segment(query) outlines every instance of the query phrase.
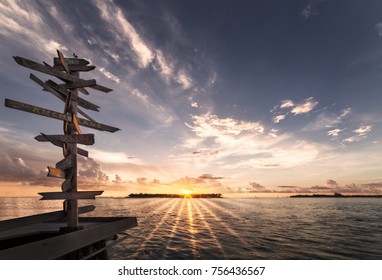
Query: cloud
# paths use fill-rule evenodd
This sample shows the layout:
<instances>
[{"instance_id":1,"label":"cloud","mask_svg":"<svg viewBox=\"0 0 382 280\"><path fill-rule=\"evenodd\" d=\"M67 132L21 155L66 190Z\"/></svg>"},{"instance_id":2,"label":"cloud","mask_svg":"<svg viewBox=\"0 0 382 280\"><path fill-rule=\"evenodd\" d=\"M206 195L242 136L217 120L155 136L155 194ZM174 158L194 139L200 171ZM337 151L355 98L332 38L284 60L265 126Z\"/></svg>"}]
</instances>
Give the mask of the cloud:
<instances>
[{"instance_id":1,"label":"cloud","mask_svg":"<svg viewBox=\"0 0 382 280\"><path fill-rule=\"evenodd\" d=\"M4 36L9 40L12 40L27 47L32 48L44 54L49 53L54 54L57 48L64 51L68 48L61 43L60 44L58 35L61 32L53 31L48 23L47 25L41 10L39 10L39 6L32 2L1 1L0 5L0 34ZM73 28L68 24L62 24L62 26L60 25L64 32L69 32ZM49 11L54 15L56 10L54 6L48 5Z\"/></svg>"},{"instance_id":2,"label":"cloud","mask_svg":"<svg viewBox=\"0 0 382 280\"><path fill-rule=\"evenodd\" d=\"M351 108L345 108L347 109L343 109L341 112L340 116L338 117L342 118L350 114L352 110Z\"/></svg>"},{"instance_id":3,"label":"cloud","mask_svg":"<svg viewBox=\"0 0 382 280\"><path fill-rule=\"evenodd\" d=\"M326 133L328 136L331 136L336 137L340 135L338 134L344 130L342 129L337 129L339 128L331 130Z\"/></svg>"},{"instance_id":4,"label":"cloud","mask_svg":"<svg viewBox=\"0 0 382 280\"><path fill-rule=\"evenodd\" d=\"M310 112L318 103L319 102L315 101L313 97L310 97L294 107L291 111L294 115L304 114Z\"/></svg>"},{"instance_id":5,"label":"cloud","mask_svg":"<svg viewBox=\"0 0 382 280\"><path fill-rule=\"evenodd\" d=\"M289 100L283 100L281 103L280 108L287 108L294 107L295 105L293 101Z\"/></svg>"},{"instance_id":6,"label":"cloud","mask_svg":"<svg viewBox=\"0 0 382 280\"><path fill-rule=\"evenodd\" d=\"M302 10L300 14L303 18L308 19L312 17L317 15L318 14L318 10L315 7L315 2L311 1L310 1L306 7Z\"/></svg>"},{"instance_id":7,"label":"cloud","mask_svg":"<svg viewBox=\"0 0 382 280\"><path fill-rule=\"evenodd\" d=\"M169 158L172 164L179 166L196 166L201 169L206 168L212 165L216 165L225 170L253 168L284 168L298 165L313 161L320 153L323 148L319 145L314 143L300 140L287 133L280 134L274 129L267 129L261 122L252 122L242 121L232 118L220 118L216 115L209 113L205 114L192 116L193 124L187 124L193 134L184 139L183 145L178 148L185 150L183 154L179 152ZM210 151L218 151L218 153L213 153Z\"/></svg>"},{"instance_id":8,"label":"cloud","mask_svg":"<svg viewBox=\"0 0 382 280\"><path fill-rule=\"evenodd\" d=\"M217 180L225 178L223 177L213 176L212 174L204 174L200 176L197 178L212 180Z\"/></svg>"},{"instance_id":9,"label":"cloud","mask_svg":"<svg viewBox=\"0 0 382 280\"><path fill-rule=\"evenodd\" d=\"M258 183L254 182L249 182L249 185L252 187L248 190L251 192L262 192L266 190L265 186L263 186Z\"/></svg>"},{"instance_id":10,"label":"cloud","mask_svg":"<svg viewBox=\"0 0 382 280\"><path fill-rule=\"evenodd\" d=\"M154 53L137 32L133 25L128 21L123 13L123 11L112 2L104 1L96 1L96 4L100 12L101 16L104 20L109 31L114 34L114 37L117 38L120 43L124 42L125 37L129 43L129 44L135 55L135 58L139 67L145 68L153 61L154 57Z\"/></svg>"},{"instance_id":11,"label":"cloud","mask_svg":"<svg viewBox=\"0 0 382 280\"><path fill-rule=\"evenodd\" d=\"M375 28L377 31L379 36L382 36L382 22L378 22L375 26Z\"/></svg>"},{"instance_id":12,"label":"cloud","mask_svg":"<svg viewBox=\"0 0 382 280\"><path fill-rule=\"evenodd\" d=\"M286 115L278 115L274 117L273 120L274 123L279 123L280 121L285 119Z\"/></svg>"},{"instance_id":13,"label":"cloud","mask_svg":"<svg viewBox=\"0 0 382 280\"><path fill-rule=\"evenodd\" d=\"M326 183L327 186L331 188L336 188L338 187L338 183L334 180L330 179L328 179Z\"/></svg>"},{"instance_id":14,"label":"cloud","mask_svg":"<svg viewBox=\"0 0 382 280\"><path fill-rule=\"evenodd\" d=\"M352 131L356 134L343 140L343 142L348 143L358 142L367 138L369 133L372 131L372 125L362 125L357 129L356 129Z\"/></svg>"},{"instance_id":15,"label":"cloud","mask_svg":"<svg viewBox=\"0 0 382 280\"><path fill-rule=\"evenodd\" d=\"M97 163L93 158L78 157L78 173L79 179L91 180L95 180L97 182L108 182L109 180L108 176L103 172L99 163Z\"/></svg>"},{"instance_id":16,"label":"cloud","mask_svg":"<svg viewBox=\"0 0 382 280\"><path fill-rule=\"evenodd\" d=\"M294 115L298 115L308 113L313 110L313 109L318 103L319 102L315 101L313 97L309 97L300 103L296 105L292 100L286 99L287 100L282 100L280 105L276 105L270 112L274 113L275 115L272 119L273 123L278 123L286 118L287 115L291 113ZM281 113L277 111L279 109L286 109L290 110L286 113Z\"/></svg>"},{"instance_id":17,"label":"cloud","mask_svg":"<svg viewBox=\"0 0 382 280\"><path fill-rule=\"evenodd\" d=\"M100 67L99 70L104 76L111 80L112 80L118 84L120 81L120 79L116 76L111 73L104 68L102 67Z\"/></svg>"}]
</instances>

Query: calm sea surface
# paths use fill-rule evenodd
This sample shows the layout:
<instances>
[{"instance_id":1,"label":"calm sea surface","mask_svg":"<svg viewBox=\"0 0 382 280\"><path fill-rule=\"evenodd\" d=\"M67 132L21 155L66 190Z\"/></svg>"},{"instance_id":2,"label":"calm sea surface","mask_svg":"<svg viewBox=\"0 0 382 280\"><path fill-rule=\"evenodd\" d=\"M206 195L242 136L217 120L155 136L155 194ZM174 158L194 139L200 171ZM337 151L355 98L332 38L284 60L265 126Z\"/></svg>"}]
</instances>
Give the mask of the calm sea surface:
<instances>
[{"instance_id":1,"label":"calm sea surface","mask_svg":"<svg viewBox=\"0 0 382 280\"><path fill-rule=\"evenodd\" d=\"M96 205L96 210L87 216L137 216L139 226L126 232L130 235L126 239L112 247L109 251L111 259L382 259L382 199L374 198L321 198L235 199L231 198L215 199L182 199L174 198L132 199L100 198L94 201L81 201L81 205ZM40 201L36 198L0 198L0 220L51 211L60 210L62 202L52 201Z\"/></svg>"}]
</instances>

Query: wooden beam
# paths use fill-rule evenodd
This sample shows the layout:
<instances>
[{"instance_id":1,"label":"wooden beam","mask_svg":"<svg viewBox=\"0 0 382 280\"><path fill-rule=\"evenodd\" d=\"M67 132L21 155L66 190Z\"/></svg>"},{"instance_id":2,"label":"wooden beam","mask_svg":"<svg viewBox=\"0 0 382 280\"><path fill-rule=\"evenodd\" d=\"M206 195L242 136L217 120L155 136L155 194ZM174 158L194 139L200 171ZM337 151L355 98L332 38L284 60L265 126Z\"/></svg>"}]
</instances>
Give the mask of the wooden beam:
<instances>
[{"instance_id":1,"label":"wooden beam","mask_svg":"<svg viewBox=\"0 0 382 280\"><path fill-rule=\"evenodd\" d=\"M28 104L9 99L5 99L5 106L11 108L27 112L32 113L43 116L65 121L69 121L71 122L72 120L70 115L66 115L58 112L43 108Z\"/></svg>"},{"instance_id":2,"label":"wooden beam","mask_svg":"<svg viewBox=\"0 0 382 280\"><path fill-rule=\"evenodd\" d=\"M63 80L71 82L81 82L84 80L79 78L78 78L69 74L59 71L51 67L41 64L35 62L21 57L15 56L13 58L18 64L31 69L50 75L52 75ZM94 85L96 86L91 86L91 88L104 92L108 92L112 91L112 89L99 85Z\"/></svg>"},{"instance_id":3,"label":"wooden beam","mask_svg":"<svg viewBox=\"0 0 382 280\"><path fill-rule=\"evenodd\" d=\"M73 178L74 174L71 173L68 177L61 185L61 190L64 192L68 192L72 189L73 185Z\"/></svg>"},{"instance_id":4,"label":"wooden beam","mask_svg":"<svg viewBox=\"0 0 382 280\"><path fill-rule=\"evenodd\" d=\"M11 108L48 117L55 119L72 122L73 121L71 115L66 115L58 112L43 108L28 104L13 100L9 99L5 99L5 106ZM78 124L84 126L102 131L115 132L121 129L107 125L89 120L78 118Z\"/></svg>"},{"instance_id":5,"label":"wooden beam","mask_svg":"<svg viewBox=\"0 0 382 280\"><path fill-rule=\"evenodd\" d=\"M72 117L73 122L75 129L78 134L82 134L82 132L78 122L78 120L75 114L73 114Z\"/></svg>"},{"instance_id":6,"label":"wooden beam","mask_svg":"<svg viewBox=\"0 0 382 280\"><path fill-rule=\"evenodd\" d=\"M53 177L58 178L66 179L66 175L65 171L62 170L57 168L48 166L48 172L47 176L49 177Z\"/></svg>"},{"instance_id":7,"label":"wooden beam","mask_svg":"<svg viewBox=\"0 0 382 280\"><path fill-rule=\"evenodd\" d=\"M75 166L76 161L74 155L70 154L62 160L56 163L55 167L62 170L66 170Z\"/></svg>"},{"instance_id":8,"label":"wooden beam","mask_svg":"<svg viewBox=\"0 0 382 280\"><path fill-rule=\"evenodd\" d=\"M80 134L82 135L77 134L73 134L53 135L47 135L42 133L42 134L35 137L36 140L40 142L46 142L51 141L48 139L54 138L62 142L71 143L76 143L86 145L93 145L94 143L94 134Z\"/></svg>"},{"instance_id":9,"label":"wooden beam","mask_svg":"<svg viewBox=\"0 0 382 280\"><path fill-rule=\"evenodd\" d=\"M41 133L46 139L54 145L62 148L65 149L65 144L67 143L60 141L60 140L53 137L50 137L50 135L46 135L42 133ZM88 151L84 150L80 148L77 148L77 153L85 157L88 157ZM37 140L36 137L35 139ZM66 156L65 154L64 156Z\"/></svg>"},{"instance_id":10,"label":"wooden beam","mask_svg":"<svg viewBox=\"0 0 382 280\"><path fill-rule=\"evenodd\" d=\"M83 108L95 111L99 111L99 106L92 103L88 101L83 99L84 98L77 97L77 101L79 106L83 107ZM49 80L45 82L47 83L46 84L50 86L58 92L64 96L64 98L66 98L68 93L65 88L63 88L59 85L54 82L55 81Z\"/></svg>"},{"instance_id":11,"label":"wooden beam","mask_svg":"<svg viewBox=\"0 0 382 280\"><path fill-rule=\"evenodd\" d=\"M84 59L78 58L65 58L65 61L68 66L81 65L88 65L90 62ZM54 64L55 66L62 65L60 58L56 57L54 59Z\"/></svg>"},{"instance_id":12,"label":"wooden beam","mask_svg":"<svg viewBox=\"0 0 382 280\"><path fill-rule=\"evenodd\" d=\"M87 65L68 65L69 70L72 72L86 72L94 70L96 68L95 66ZM64 71L65 70L63 66L61 65L54 65L53 68L60 71Z\"/></svg>"},{"instance_id":13,"label":"wooden beam","mask_svg":"<svg viewBox=\"0 0 382 280\"><path fill-rule=\"evenodd\" d=\"M60 61L62 65L63 66L66 73L70 74L70 71L68 67L67 63L64 58L64 55L58 50L57 49L57 53Z\"/></svg>"},{"instance_id":14,"label":"wooden beam","mask_svg":"<svg viewBox=\"0 0 382 280\"><path fill-rule=\"evenodd\" d=\"M12 219L1 221L0 222L0 231L4 231L9 230L20 227L23 227L31 225L40 223L57 221L62 219L66 217L66 212L62 210L58 211L57 211L39 214L28 216ZM90 206L85 206L79 207L79 213L81 214L91 212L96 208L94 205L88 205Z\"/></svg>"},{"instance_id":15,"label":"wooden beam","mask_svg":"<svg viewBox=\"0 0 382 280\"><path fill-rule=\"evenodd\" d=\"M50 238L0 251L0 260L46 260L57 259L65 255L102 240L106 240L119 233L137 226L138 225L136 217L121 217L119 220L113 219L115 221L102 223L96 226Z\"/></svg>"},{"instance_id":16,"label":"wooden beam","mask_svg":"<svg viewBox=\"0 0 382 280\"><path fill-rule=\"evenodd\" d=\"M63 84L59 84L60 87L67 89L72 89L79 88L88 87L96 85L96 80L94 79L90 80L84 80L81 82L74 83L70 82Z\"/></svg>"},{"instance_id":17,"label":"wooden beam","mask_svg":"<svg viewBox=\"0 0 382 280\"><path fill-rule=\"evenodd\" d=\"M95 196L101 195L104 191L81 191L79 192L46 192L38 193L43 197L39 200L68 200L87 199L95 199Z\"/></svg>"}]
</instances>

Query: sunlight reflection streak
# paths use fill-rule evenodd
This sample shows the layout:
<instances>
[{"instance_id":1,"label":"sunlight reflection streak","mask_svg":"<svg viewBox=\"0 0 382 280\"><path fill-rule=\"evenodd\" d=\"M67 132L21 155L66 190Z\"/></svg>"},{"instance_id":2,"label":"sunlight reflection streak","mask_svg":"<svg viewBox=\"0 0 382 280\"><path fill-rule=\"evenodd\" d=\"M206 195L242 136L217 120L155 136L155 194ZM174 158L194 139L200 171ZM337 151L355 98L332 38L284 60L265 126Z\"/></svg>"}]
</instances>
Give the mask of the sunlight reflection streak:
<instances>
[{"instance_id":1,"label":"sunlight reflection streak","mask_svg":"<svg viewBox=\"0 0 382 280\"><path fill-rule=\"evenodd\" d=\"M202 203L202 201L198 201L199 207L203 207L210 215L214 217L215 220L220 222L220 225L224 227L227 231L243 245L247 246L251 246L251 244L240 236L240 234L233 229L225 222L220 218L219 218L207 205L203 204L207 202L204 199Z\"/></svg>"},{"instance_id":2,"label":"sunlight reflection streak","mask_svg":"<svg viewBox=\"0 0 382 280\"><path fill-rule=\"evenodd\" d=\"M189 230L188 228L191 237L190 239L192 247L192 252L194 256L196 256L197 250L197 243L195 237L195 233L196 231L194 221L192 206L191 199L187 199L187 207L189 223Z\"/></svg>"},{"instance_id":3,"label":"sunlight reflection streak","mask_svg":"<svg viewBox=\"0 0 382 280\"><path fill-rule=\"evenodd\" d=\"M211 237L214 242L218 247L222 254L225 260L226 258L227 260L227 254L223 248L221 243L218 239L215 233L207 221L205 216L202 212L199 205L196 204L196 200L198 199L192 199L192 204L194 205L195 209L201 220L204 223L205 227L210 234Z\"/></svg>"},{"instance_id":4,"label":"sunlight reflection streak","mask_svg":"<svg viewBox=\"0 0 382 280\"><path fill-rule=\"evenodd\" d=\"M151 230L151 233L144 239L146 239L141 245L140 250L135 253L132 257L133 259L141 253L139 251L145 250L147 242L148 243L149 242L162 226L164 222L168 221L167 220L167 217L172 213L174 209L180 202L176 202L178 203L174 203L164 214L153 230ZM167 202L158 208L156 209L155 213L162 209L167 208L168 205L172 203L173 203L174 200L173 199L169 199Z\"/></svg>"}]
</instances>

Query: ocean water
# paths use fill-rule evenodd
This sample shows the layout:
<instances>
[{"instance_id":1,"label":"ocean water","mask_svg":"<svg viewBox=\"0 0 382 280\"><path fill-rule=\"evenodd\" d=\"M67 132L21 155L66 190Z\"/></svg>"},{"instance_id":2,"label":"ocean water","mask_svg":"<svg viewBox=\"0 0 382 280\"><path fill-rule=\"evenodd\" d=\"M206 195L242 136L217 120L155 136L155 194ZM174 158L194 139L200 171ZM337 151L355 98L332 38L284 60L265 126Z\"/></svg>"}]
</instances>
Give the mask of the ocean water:
<instances>
[{"instance_id":1,"label":"ocean water","mask_svg":"<svg viewBox=\"0 0 382 280\"><path fill-rule=\"evenodd\" d=\"M352 259L382 259L382 200L377 198L261 198L243 199L225 198L221 199L159 198L138 199L100 198L95 200L81 201L80 206L93 204L98 208L86 216L134 216L138 218L139 226L127 231L127 235L122 235L119 243L110 247L109 252L110 259L184 259L188 260L201 259L205 260L212 259L270 259L274 260L293 259L325 259L329 260ZM51 201L40 201L36 198L0 198L0 220L45 212L59 210L63 202Z\"/></svg>"}]
</instances>

